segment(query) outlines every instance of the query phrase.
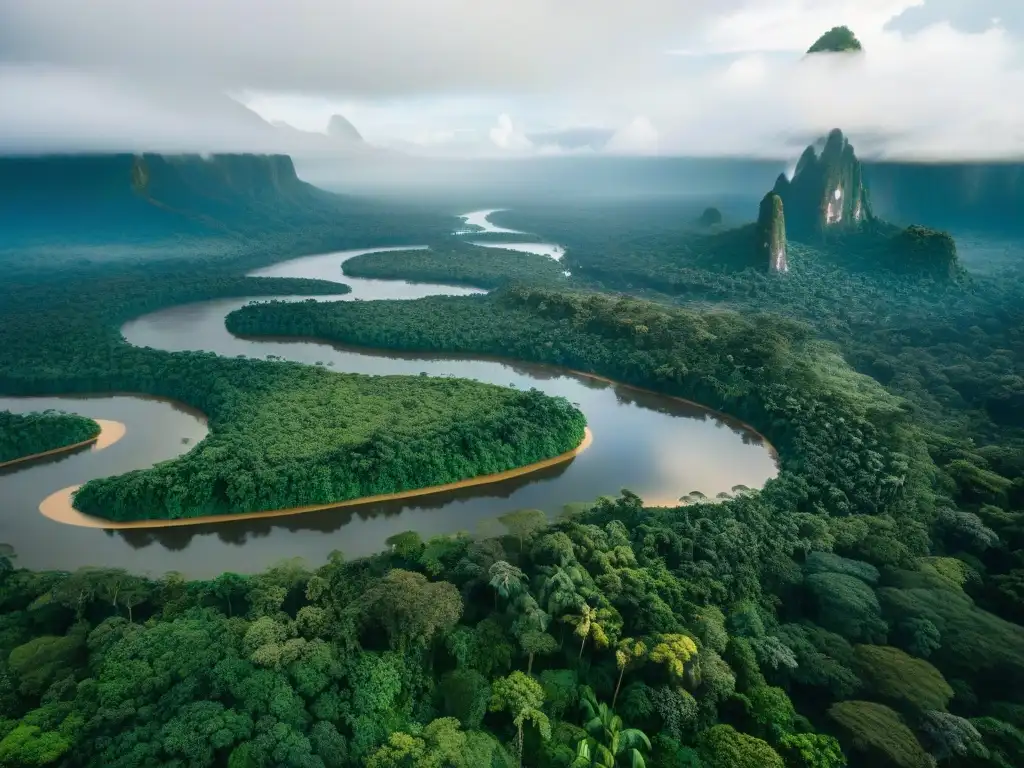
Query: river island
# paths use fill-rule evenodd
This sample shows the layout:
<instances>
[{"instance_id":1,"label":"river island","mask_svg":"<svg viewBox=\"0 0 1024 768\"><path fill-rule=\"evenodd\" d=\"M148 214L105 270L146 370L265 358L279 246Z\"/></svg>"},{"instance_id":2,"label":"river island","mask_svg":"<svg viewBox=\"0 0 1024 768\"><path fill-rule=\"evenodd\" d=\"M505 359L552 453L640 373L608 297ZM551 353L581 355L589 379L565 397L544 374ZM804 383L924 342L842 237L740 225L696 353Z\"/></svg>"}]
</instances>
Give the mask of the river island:
<instances>
[{"instance_id":1,"label":"river island","mask_svg":"<svg viewBox=\"0 0 1024 768\"><path fill-rule=\"evenodd\" d=\"M191 525L224 523L239 520L279 517L317 511L405 499L498 482L536 472L571 460L591 446L593 439L593 432L585 427L583 440L576 447L557 456L521 467L444 484L393 493L383 494L337 502L301 506L283 509L171 519L138 520L119 522L84 514L74 507L74 497L80 486L70 486L48 496L39 506L39 510L45 517L60 523L82 527L109 529L132 529L161 528Z\"/></svg>"}]
</instances>

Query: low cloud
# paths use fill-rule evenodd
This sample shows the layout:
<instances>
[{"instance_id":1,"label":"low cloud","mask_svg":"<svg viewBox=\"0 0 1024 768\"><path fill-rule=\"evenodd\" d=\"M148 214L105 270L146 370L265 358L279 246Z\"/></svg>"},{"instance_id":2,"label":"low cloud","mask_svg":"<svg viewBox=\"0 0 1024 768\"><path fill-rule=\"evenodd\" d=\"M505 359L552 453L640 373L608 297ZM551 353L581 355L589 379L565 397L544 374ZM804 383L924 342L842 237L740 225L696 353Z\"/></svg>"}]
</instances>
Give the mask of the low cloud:
<instances>
[{"instance_id":1,"label":"low cloud","mask_svg":"<svg viewBox=\"0 0 1024 768\"><path fill-rule=\"evenodd\" d=\"M549 151L598 151L604 148L616 131L607 128L584 126L555 130L539 131L525 134L533 145L540 148L550 148Z\"/></svg>"},{"instance_id":2,"label":"low cloud","mask_svg":"<svg viewBox=\"0 0 1024 768\"><path fill-rule=\"evenodd\" d=\"M189 90L177 90L165 84L143 86L129 81L44 66L0 66L0 152L103 151L278 151L287 144L285 136L241 105L225 97Z\"/></svg>"},{"instance_id":3,"label":"low cloud","mask_svg":"<svg viewBox=\"0 0 1024 768\"><path fill-rule=\"evenodd\" d=\"M746 0L683 2L676 0L490 0L223 0L0 0L0 61L15 63L46 63L73 68L128 72L146 80L172 72L183 81L228 89L248 89L380 98L430 94L505 92L542 92L587 81L600 82L612 73L640 73L677 41L679 30L692 29L725 9L741 7Z\"/></svg>"},{"instance_id":4,"label":"low cloud","mask_svg":"<svg viewBox=\"0 0 1024 768\"><path fill-rule=\"evenodd\" d=\"M1007 95L1023 92L1024 74L1013 37L997 26L980 33L963 33L942 22L910 36L888 31L871 36L864 54L785 57L759 52L739 55L725 69L687 85L686 101L647 113L662 129L662 151L677 152L686 147L690 152L782 156L795 135L821 134L836 126L865 138L865 151L880 157L969 159L1024 156L1024 103Z\"/></svg>"},{"instance_id":5,"label":"low cloud","mask_svg":"<svg viewBox=\"0 0 1024 768\"><path fill-rule=\"evenodd\" d=\"M656 154L658 150L659 133L649 119L643 116L637 116L622 128L615 132L604 147L604 151L609 154L630 155L641 155Z\"/></svg>"},{"instance_id":6,"label":"low cloud","mask_svg":"<svg viewBox=\"0 0 1024 768\"><path fill-rule=\"evenodd\" d=\"M947 16L956 9L944 0L722 0L684 4L674 0L641 0L627 5L604 0L526 0L512 5L454 0L385 0L371 5L320 0L221 2L96 0L87 5L56 0L0 1L0 151L296 151L296 133L276 129L222 92L262 94L248 102L266 118L321 132L335 110L352 120L369 142L439 155L520 155L574 152L794 157L809 138L841 126L866 156L935 159L1024 158L1024 102L1012 96L1024 91L1024 71L1014 19L996 25L977 14ZM802 56L808 45L826 28L848 22L866 46L864 54Z\"/></svg>"},{"instance_id":7,"label":"low cloud","mask_svg":"<svg viewBox=\"0 0 1024 768\"><path fill-rule=\"evenodd\" d=\"M501 150L513 152L522 152L530 150L533 146L531 141L519 131L508 114L501 114L495 126L490 129L489 137L493 145Z\"/></svg>"}]
</instances>

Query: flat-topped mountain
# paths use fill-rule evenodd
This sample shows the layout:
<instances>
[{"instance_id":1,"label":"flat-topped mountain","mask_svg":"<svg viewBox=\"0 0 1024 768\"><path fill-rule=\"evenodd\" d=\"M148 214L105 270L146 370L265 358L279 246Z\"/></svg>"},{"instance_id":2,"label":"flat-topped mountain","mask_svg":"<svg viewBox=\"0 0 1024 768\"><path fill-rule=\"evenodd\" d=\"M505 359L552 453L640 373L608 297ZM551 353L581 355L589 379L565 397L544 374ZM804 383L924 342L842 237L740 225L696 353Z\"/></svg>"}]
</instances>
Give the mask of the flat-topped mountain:
<instances>
[{"instance_id":1,"label":"flat-topped mountain","mask_svg":"<svg viewBox=\"0 0 1024 768\"><path fill-rule=\"evenodd\" d=\"M27 241L72 239L82 242L97 242L262 231L281 226L293 227L335 216L344 198L327 193L299 179L288 155L225 154L205 155L116 154L0 157L0 247Z\"/></svg>"}]
</instances>

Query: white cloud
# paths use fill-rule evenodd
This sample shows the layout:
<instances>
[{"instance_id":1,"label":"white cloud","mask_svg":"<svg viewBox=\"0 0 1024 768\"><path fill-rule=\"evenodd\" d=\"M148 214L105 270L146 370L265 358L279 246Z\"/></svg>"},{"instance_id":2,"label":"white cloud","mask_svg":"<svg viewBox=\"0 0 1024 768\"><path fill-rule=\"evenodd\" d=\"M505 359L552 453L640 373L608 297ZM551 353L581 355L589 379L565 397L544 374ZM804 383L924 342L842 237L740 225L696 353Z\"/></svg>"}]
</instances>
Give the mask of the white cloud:
<instances>
[{"instance_id":1,"label":"white cloud","mask_svg":"<svg viewBox=\"0 0 1024 768\"><path fill-rule=\"evenodd\" d=\"M664 126L662 150L710 153L731 152L780 155L789 138L841 127L852 135L888 135L879 151L893 156L966 157L1021 155L1024 151L1024 103L1006 96L1024 89L1024 72L1018 63L1016 42L997 27L975 35L959 32L941 23L908 38L894 32L880 32L862 56L781 57L752 54L741 56L723 71L687 84L687 102L699 105L699 110L670 106L651 117Z\"/></svg>"},{"instance_id":2,"label":"white cloud","mask_svg":"<svg viewBox=\"0 0 1024 768\"><path fill-rule=\"evenodd\" d=\"M923 5L926 0L773 0L773 2L748 3L732 12L725 12L713 20L701 32L700 39L683 49L688 53L734 53L775 51L804 52L824 32L834 26L843 25L850 26L866 46L873 42L888 21L910 9Z\"/></svg>"},{"instance_id":3,"label":"white cloud","mask_svg":"<svg viewBox=\"0 0 1024 768\"><path fill-rule=\"evenodd\" d=\"M657 154L659 136L658 131L647 117L638 116L612 135L604 147L604 152L608 154Z\"/></svg>"},{"instance_id":4,"label":"white cloud","mask_svg":"<svg viewBox=\"0 0 1024 768\"><path fill-rule=\"evenodd\" d=\"M892 20L921 18L924 0L641 0L626 4L604 0L566 0L479 3L475 0L383 0L371 4L353 0L220 0L213 4L192 0L33 0L0 0L0 148L263 150L291 151L247 111L187 93L198 84L229 88L267 119L283 120L306 131L321 131L335 111L349 118L369 142L439 154L517 155L596 151L601 142L567 146L552 138L598 127L614 134L602 151L793 156L807 137L841 126L865 149L868 137L880 137L875 150L897 156L1024 156L1024 103L1012 95L1024 92L1019 40L1000 27L934 23L910 33ZM803 52L827 27L850 24L867 49L863 55L803 58ZM3 66L4 60L55 62L49 67ZM667 56L669 48L685 48L691 56Z\"/></svg>"},{"instance_id":5,"label":"white cloud","mask_svg":"<svg viewBox=\"0 0 1024 768\"><path fill-rule=\"evenodd\" d=\"M642 72L680 34L725 9L741 6L742 0L718 0L714 3L667 0L447 0L124 0L0 0L0 60L48 62L71 67L114 69L146 78L172 72L181 79L226 88L377 97L503 91L546 91L553 87L573 87L581 81L599 82L610 73Z\"/></svg>"},{"instance_id":6,"label":"white cloud","mask_svg":"<svg viewBox=\"0 0 1024 768\"><path fill-rule=\"evenodd\" d=\"M532 148L532 144L528 138L516 128L508 114L504 113L498 117L497 124L491 128L488 135L492 143L500 149L511 151L524 151Z\"/></svg>"}]
</instances>

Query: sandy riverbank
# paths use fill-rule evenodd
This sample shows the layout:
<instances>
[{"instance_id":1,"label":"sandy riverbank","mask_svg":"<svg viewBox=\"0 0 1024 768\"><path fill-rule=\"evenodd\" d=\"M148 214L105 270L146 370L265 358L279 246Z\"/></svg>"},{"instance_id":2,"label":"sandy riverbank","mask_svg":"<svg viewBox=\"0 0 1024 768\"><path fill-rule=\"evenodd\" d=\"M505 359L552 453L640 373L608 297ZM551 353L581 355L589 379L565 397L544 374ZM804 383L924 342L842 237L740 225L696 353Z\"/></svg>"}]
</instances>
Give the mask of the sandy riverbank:
<instances>
[{"instance_id":1,"label":"sandy riverbank","mask_svg":"<svg viewBox=\"0 0 1024 768\"><path fill-rule=\"evenodd\" d=\"M125 435L127 430L125 424L115 421L99 419L93 419L100 425L101 430L92 447L92 451L97 451L102 450L111 446L122 439Z\"/></svg>"},{"instance_id":2,"label":"sandy riverbank","mask_svg":"<svg viewBox=\"0 0 1024 768\"><path fill-rule=\"evenodd\" d=\"M111 521L87 515L74 508L72 504L72 495L81 486L70 486L48 496L39 506L39 511L46 517L57 522L74 526L107 529L133 529L160 528L228 522L238 520L279 517L317 511L398 500L498 482L538 471L570 460L588 448L593 442L593 432L587 426L583 441L574 449L552 458L503 472L480 476L457 482L389 494L383 494L340 502L247 513L216 515L177 519L140 520L123 522Z\"/></svg>"},{"instance_id":3,"label":"sandy riverbank","mask_svg":"<svg viewBox=\"0 0 1024 768\"><path fill-rule=\"evenodd\" d=\"M69 453L90 445L92 451L98 451L109 447L122 439L126 433L126 427L122 422L100 419L93 419L100 427L100 433L96 436L87 440L39 453L0 463L0 469L46 457L65 453Z\"/></svg>"}]
</instances>

